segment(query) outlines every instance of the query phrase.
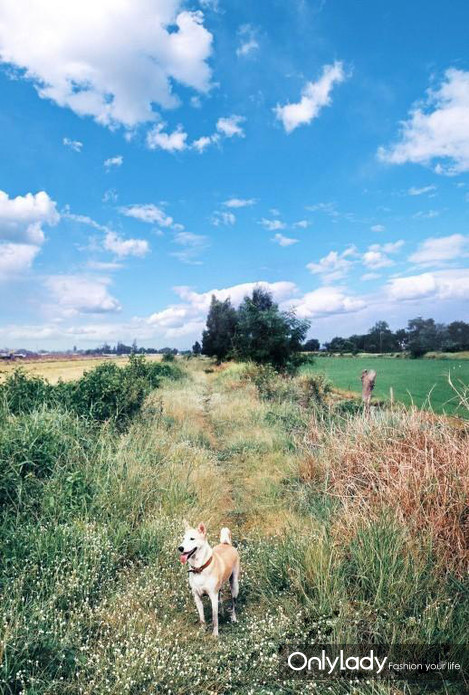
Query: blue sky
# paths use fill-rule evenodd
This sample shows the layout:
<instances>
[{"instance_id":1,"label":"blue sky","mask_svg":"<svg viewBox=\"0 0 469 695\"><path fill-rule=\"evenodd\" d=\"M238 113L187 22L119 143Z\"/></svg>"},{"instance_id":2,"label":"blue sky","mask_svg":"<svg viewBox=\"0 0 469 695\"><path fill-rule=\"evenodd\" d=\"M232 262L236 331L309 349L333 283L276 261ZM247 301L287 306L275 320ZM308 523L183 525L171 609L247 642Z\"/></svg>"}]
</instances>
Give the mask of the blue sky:
<instances>
[{"instance_id":1,"label":"blue sky","mask_svg":"<svg viewBox=\"0 0 469 695\"><path fill-rule=\"evenodd\" d=\"M321 339L366 330L380 318L396 329L418 314L446 321L467 317L469 185L469 6L462 0L445 4L430 1L264 0L254 3L231 0L122 0L117 6L114 0L4 0L0 8L0 150L0 347L65 348L136 339L142 345L189 347L201 333L212 292L238 303L257 282L267 285L281 305L312 321L310 334Z\"/></svg>"}]
</instances>

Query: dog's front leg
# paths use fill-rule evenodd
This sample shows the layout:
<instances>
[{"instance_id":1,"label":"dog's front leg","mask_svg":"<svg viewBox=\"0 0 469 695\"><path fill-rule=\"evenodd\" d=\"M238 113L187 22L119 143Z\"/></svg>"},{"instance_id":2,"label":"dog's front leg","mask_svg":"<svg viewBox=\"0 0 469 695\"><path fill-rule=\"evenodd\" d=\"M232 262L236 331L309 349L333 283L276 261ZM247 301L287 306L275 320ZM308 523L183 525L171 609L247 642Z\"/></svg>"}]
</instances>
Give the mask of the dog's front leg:
<instances>
[{"instance_id":1,"label":"dog's front leg","mask_svg":"<svg viewBox=\"0 0 469 695\"><path fill-rule=\"evenodd\" d=\"M212 631L213 636L218 637L218 592L210 593L210 597L212 608L212 613L213 633Z\"/></svg>"},{"instance_id":2,"label":"dog's front leg","mask_svg":"<svg viewBox=\"0 0 469 695\"><path fill-rule=\"evenodd\" d=\"M203 603L201 598L199 594L195 591L193 591L193 595L196 606L198 611L200 622L203 626L205 624L205 620Z\"/></svg>"}]
</instances>

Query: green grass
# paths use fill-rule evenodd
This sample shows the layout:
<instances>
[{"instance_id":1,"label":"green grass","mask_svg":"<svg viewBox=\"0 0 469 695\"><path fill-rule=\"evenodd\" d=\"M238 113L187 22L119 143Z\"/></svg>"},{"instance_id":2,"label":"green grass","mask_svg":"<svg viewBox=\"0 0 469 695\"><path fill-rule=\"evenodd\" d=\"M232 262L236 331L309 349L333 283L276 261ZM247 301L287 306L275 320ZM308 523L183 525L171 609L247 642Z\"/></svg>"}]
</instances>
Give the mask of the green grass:
<instances>
[{"instance_id":1,"label":"green grass","mask_svg":"<svg viewBox=\"0 0 469 695\"><path fill-rule=\"evenodd\" d=\"M313 373L320 372L325 373L332 383L338 389L360 393L361 389L360 375L363 369L374 369L377 373L376 385L373 394L377 399L389 399L391 386L394 392L394 399L406 405L413 404L421 408L430 409L437 413L456 414L463 414L458 407L458 401L448 382L448 372L456 385L460 382L469 384L469 360L424 360L354 357L316 357L314 365L305 367L304 371Z\"/></svg>"}]
</instances>

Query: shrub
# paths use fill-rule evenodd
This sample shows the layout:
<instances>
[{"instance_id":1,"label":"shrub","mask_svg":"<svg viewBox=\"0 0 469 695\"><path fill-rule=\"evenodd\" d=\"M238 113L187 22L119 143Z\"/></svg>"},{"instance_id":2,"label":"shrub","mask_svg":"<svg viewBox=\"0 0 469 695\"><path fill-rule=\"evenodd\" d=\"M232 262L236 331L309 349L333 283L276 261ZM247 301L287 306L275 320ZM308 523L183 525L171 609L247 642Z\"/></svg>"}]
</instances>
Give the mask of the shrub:
<instances>
[{"instance_id":1,"label":"shrub","mask_svg":"<svg viewBox=\"0 0 469 695\"><path fill-rule=\"evenodd\" d=\"M23 369L19 368L5 378L4 383L0 384L0 399L7 412L15 414L30 412L41 405L52 401L54 388L44 379L38 376L28 375Z\"/></svg>"}]
</instances>

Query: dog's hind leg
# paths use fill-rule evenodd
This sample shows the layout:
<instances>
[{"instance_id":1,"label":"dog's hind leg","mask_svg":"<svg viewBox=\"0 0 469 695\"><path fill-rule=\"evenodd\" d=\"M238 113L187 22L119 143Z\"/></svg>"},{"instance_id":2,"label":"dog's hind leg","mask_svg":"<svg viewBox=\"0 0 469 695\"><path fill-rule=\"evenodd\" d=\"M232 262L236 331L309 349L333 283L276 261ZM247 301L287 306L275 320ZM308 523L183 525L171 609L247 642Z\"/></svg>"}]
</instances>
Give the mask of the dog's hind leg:
<instances>
[{"instance_id":1,"label":"dog's hind leg","mask_svg":"<svg viewBox=\"0 0 469 695\"><path fill-rule=\"evenodd\" d=\"M237 622L236 611L236 601L239 591L238 575L239 573L239 566L234 568L229 580L230 584L232 598L232 602L231 621L233 622Z\"/></svg>"},{"instance_id":2,"label":"dog's hind leg","mask_svg":"<svg viewBox=\"0 0 469 695\"><path fill-rule=\"evenodd\" d=\"M193 595L197 610L199 615L200 622L203 626L205 624L205 620L203 603L201 598L199 594L195 591L193 591Z\"/></svg>"},{"instance_id":3,"label":"dog's hind leg","mask_svg":"<svg viewBox=\"0 0 469 695\"><path fill-rule=\"evenodd\" d=\"M218 637L218 592L216 591L209 595L211 601L212 609L212 614L213 630L212 632L213 636Z\"/></svg>"}]
</instances>

